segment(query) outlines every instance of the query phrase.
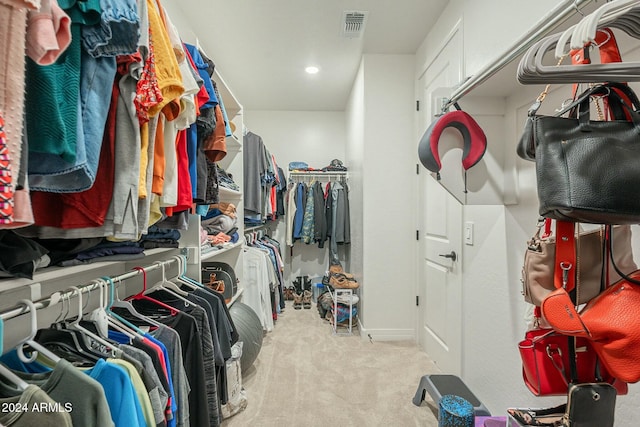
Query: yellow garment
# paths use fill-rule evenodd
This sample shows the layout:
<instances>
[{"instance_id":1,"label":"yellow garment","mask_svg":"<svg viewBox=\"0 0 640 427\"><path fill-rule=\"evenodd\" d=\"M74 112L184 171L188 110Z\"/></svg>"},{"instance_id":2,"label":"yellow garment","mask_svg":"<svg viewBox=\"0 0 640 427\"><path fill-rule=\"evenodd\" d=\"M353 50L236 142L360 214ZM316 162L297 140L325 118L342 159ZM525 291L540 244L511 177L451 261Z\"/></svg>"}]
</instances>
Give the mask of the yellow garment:
<instances>
[{"instance_id":1,"label":"yellow garment","mask_svg":"<svg viewBox=\"0 0 640 427\"><path fill-rule=\"evenodd\" d=\"M154 414L152 405L143 381L134 366L129 362L119 359L109 358L105 360L109 363L112 363L125 369L131 379L132 383L141 405L142 411L147 427L154 427L156 426Z\"/></svg>"},{"instance_id":2,"label":"yellow garment","mask_svg":"<svg viewBox=\"0 0 640 427\"><path fill-rule=\"evenodd\" d=\"M156 75L158 85L164 100L160 103L151 107L148 113L150 117L158 114L166 106L170 104L176 104L179 110L179 99L184 91L184 88L178 62L167 31L160 17L155 0L147 0L149 25L151 42L150 44L154 51ZM174 119L179 114L173 113Z\"/></svg>"},{"instance_id":3,"label":"yellow garment","mask_svg":"<svg viewBox=\"0 0 640 427\"><path fill-rule=\"evenodd\" d=\"M148 226L152 225L161 220L163 215L162 216L160 198L157 194L152 194L152 199L151 199L149 219Z\"/></svg>"},{"instance_id":4,"label":"yellow garment","mask_svg":"<svg viewBox=\"0 0 640 427\"><path fill-rule=\"evenodd\" d=\"M139 199L143 199L147 197L147 190L146 179L148 163L149 159L148 157L149 135L149 125L147 121L140 126L141 143L140 164L138 195Z\"/></svg>"},{"instance_id":5,"label":"yellow garment","mask_svg":"<svg viewBox=\"0 0 640 427\"><path fill-rule=\"evenodd\" d=\"M165 156L164 133L164 126L165 120L163 115L160 115L157 126L155 130L154 141L154 159L153 170L152 189L152 193L162 196L163 191L164 178L165 170Z\"/></svg>"}]
</instances>

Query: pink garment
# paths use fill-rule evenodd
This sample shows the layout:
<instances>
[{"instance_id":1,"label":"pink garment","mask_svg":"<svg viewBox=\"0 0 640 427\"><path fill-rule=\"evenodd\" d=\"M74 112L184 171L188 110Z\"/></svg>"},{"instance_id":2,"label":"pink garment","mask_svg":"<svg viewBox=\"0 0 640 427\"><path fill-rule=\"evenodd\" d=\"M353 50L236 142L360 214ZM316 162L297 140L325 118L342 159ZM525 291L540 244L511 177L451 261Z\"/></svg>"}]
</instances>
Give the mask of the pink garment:
<instances>
[{"instance_id":1,"label":"pink garment","mask_svg":"<svg viewBox=\"0 0 640 427\"><path fill-rule=\"evenodd\" d=\"M22 150L23 122L25 83L25 38L27 18L27 9L37 9L40 5L40 1L0 0L0 109L4 113L6 142L9 153L12 175L14 179L14 186L20 170ZM0 225L0 228L15 228L33 224L33 216L28 188L25 182L25 187L14 192L14 200L13 223Z\"/></svg>"},{"instance_id":2,"label":"pink garment","mask_svg":"<svg viewBox=\"0 0 640 427\"><path fill-rule=\"evenodd\" d=\"M10 158L7 146L6 145L6 136L4 132L4 121L0 110L0 224L9 224L13 222L13 183L11 171Z\"/></svg>"},{"instance_id":3,"label":"pink garment","mask_svg":"<svg viewBox=\"0 0 640 427\"><path fill-rule=\"evenodd\" d=\"M71 34L70 30L71 20L69 16L60 8L56 0L42 0L42 5L39 11L30 11L28 15L27 31L26 36L26 51L28 56L39 65L49 65L55 62L69 45L71 40Z\"/></svg>"}]
</instances>

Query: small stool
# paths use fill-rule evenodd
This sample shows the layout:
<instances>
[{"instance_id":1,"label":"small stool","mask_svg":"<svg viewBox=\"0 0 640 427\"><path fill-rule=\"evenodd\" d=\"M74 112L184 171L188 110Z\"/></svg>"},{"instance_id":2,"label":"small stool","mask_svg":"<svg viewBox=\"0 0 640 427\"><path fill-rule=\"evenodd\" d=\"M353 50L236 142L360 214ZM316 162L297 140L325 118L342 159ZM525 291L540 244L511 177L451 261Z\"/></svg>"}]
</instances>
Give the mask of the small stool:
<instances>
[{"instance_id":1,"label":"small stool","mask_svg":"<svg viewBox=\"0 0 640 427\"><path fill-rule=\"evenodd\" d=\"M474 395L460 378L454 375L444 374L432 374L430 375L424 375L421 379L415 395L412 402L417 406L420 406L425 397L425 393L428 393L436 404L438 404L443 395L453 395L461 397L473 405L475 416L491 416L491 414L481 401Z\"/></svg>"}]
</instances>

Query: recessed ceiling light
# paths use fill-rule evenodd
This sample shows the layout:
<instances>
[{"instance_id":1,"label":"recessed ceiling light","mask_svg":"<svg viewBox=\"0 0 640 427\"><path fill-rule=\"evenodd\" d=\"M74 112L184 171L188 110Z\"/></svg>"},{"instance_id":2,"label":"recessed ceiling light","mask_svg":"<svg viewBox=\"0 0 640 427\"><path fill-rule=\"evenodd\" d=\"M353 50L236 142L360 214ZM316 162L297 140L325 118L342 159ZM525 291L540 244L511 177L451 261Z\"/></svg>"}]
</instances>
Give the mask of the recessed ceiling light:
<instances>
[{"instance_id":1,"label":"recessed ceiling light","mask_svg":"<svg viewBox=\"0 0 640 427\"><path fill-rule=\"evenodd\" d=\"M305 71L309 74L316 74L319 72L319 68L315 66L309 66L305 68Z\"/></svg>"}]
</instances>

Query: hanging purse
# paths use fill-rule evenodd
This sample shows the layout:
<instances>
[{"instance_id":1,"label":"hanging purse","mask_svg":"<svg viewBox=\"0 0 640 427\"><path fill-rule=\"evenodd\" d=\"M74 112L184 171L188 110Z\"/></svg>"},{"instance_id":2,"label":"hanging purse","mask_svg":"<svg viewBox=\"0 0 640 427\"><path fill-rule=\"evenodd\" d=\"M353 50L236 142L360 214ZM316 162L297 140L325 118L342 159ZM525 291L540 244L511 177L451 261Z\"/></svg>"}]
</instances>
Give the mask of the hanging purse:
<instances>
[{"instance_id":1,"label":"hanging purse","mask_svg":"<svg viewBox=\"0 0 640 427\"><path fill-rule=\"evenodd\" d=\"M525 160L535 161L535 154L536 148L533 134L533 130L536 113L538 109L548 93L551 84L548 84L529 110L523 133L516 149L518 155ZM594 45L599 49L600 63L617 63L622 62L622 60L615 35L611 29L607 28L600 28L596 33ZM586 64L591 64L590 54L591 44L587 44L583 48L571 50L569 55L573 65ZM604 98L604 110L610 118L621 120L629 120L632 118L624 112L619 105L609 106ZM624 90L613 88L628 105L633 105L632 99L627 96ZM598 103L596 106L600 120L606 120L605 116ZM572 99L577 99L579 85L574 83ZM560 66L562 59L556 64Z\"/></svg>"},{"instance_id":2,"label":"hanging purse","mask_svg":"<svg viewBox=\"0 0 640 427\"><path fill-rule=\"evenodd\" d=\"M539 306L547 295L555 289L554 282L555 249L556 245L555 235L551 235L551 220L547 219L539 222L535 235L527 242L522 273L522 291L525 301ZM576 280L580 288L578 304L585 303L600 293L604 288L601 284L607 285L622 279L615 271L610 260L609 267L603 271L603 259L608 257L603 244L604 229L588 230L576 235L576 241L577 255L576 262L578 269ZM638 268L633 259L631 240L631 229L629 225L614 226L614 247L611 252L615 258L615 263L623 273L628 274L634 271Z\"/></svg>"},{"instance_id":3,"label":"hanging purse","mask_svg":"<svg viewBox=\"0 0 640 427\"><path fill-rule=\"evenodd\" d=\"M640 380L640 315L640 286L623 279L610 287L591 301L578 313L565 289L557 289L546 297L541 307L544 318L557 332L573 336L588 338L609 373L623 381L634 383ZM630 276L635 280L640 280L640 271Z\"/></svg>"},{"instance_id":4,"label":"hanging purse","mask_svg":"<svg viewBox=\"0 0 640 427\"><path fill-rule=\"evenodd\" d=\"M540 215L548 218L579 222L603 224L631 224L640 222L640 199L637 195L637 189L640 184L640 168L636 167L640 160L640 115L637 111L640 105L635 94L627 85L616 83L606 83L587 90L570 105L561 111L559 115L569 112L571 117L545 116L536 116L537 107L530 111L531 128L525 133L535 148L536 170ZM590 101L596 97L606 97L611 108L621 107L632 120L590 121ZM623 91L634 105L628 105L614 88Z\"/></svg>"},{"instance_id":5,"label":"hanging purse","mask_svg":"<svg viewBox=\"0 0 640 427\"><path fill-rule=\"evenodd\" d=\"M523 367L522 372L525 385L535 396L566 395L571 380L569 339L574 339L558 333L551 329L534 329L526 332L525 337L518 345ZM599 365L597 355L589 341L584 338L576 338L575 345L575 358L577 370L577 379L581 382L590 382L603 381L609 383L614 383L616 379ZM620 384L622 393L626 393L626 384Z\"/></svg>"},{"instance_id":6,"label":"hanging purse","mask_svg":"<svg viewBox=\"0 0 640 427\"><path fill-rule=\"evenodd\" d=\"M627 394L627 384L618 380L600 361L594 345L585 335L575 339L562 331L550 329L534 329L526 333L525 338L519 345L523 368L523 376L525 383L532 393L539 395L565 395L570 384L580 382L605 382L613 384L619 389L619 394ZM555 230L557 241L554 262L559 267L554 272L553 284L568 296L570 292L578 297L581 292L580 285L576 286L575 270L577 262L575 246L575 224L557 220ZM543 309L535 308L536 318L540 319L541 312L546 321ZM568 302L574 306L570 297ZM543 302L547 302L548 296Z\"/></svg>"},{"instance_id":7,"label":"hanging purse","mask_svg":"<svg viewBox=\"0 0 640 427\"><path fill-rule=\"evenodd\" d=\"M616 389L609 384L605 383L586 383L582 384L574 384L569 389L566 411L562 425L568 427L614 427L614 422L616 395Z\"/></svg>"}]
</instances>

